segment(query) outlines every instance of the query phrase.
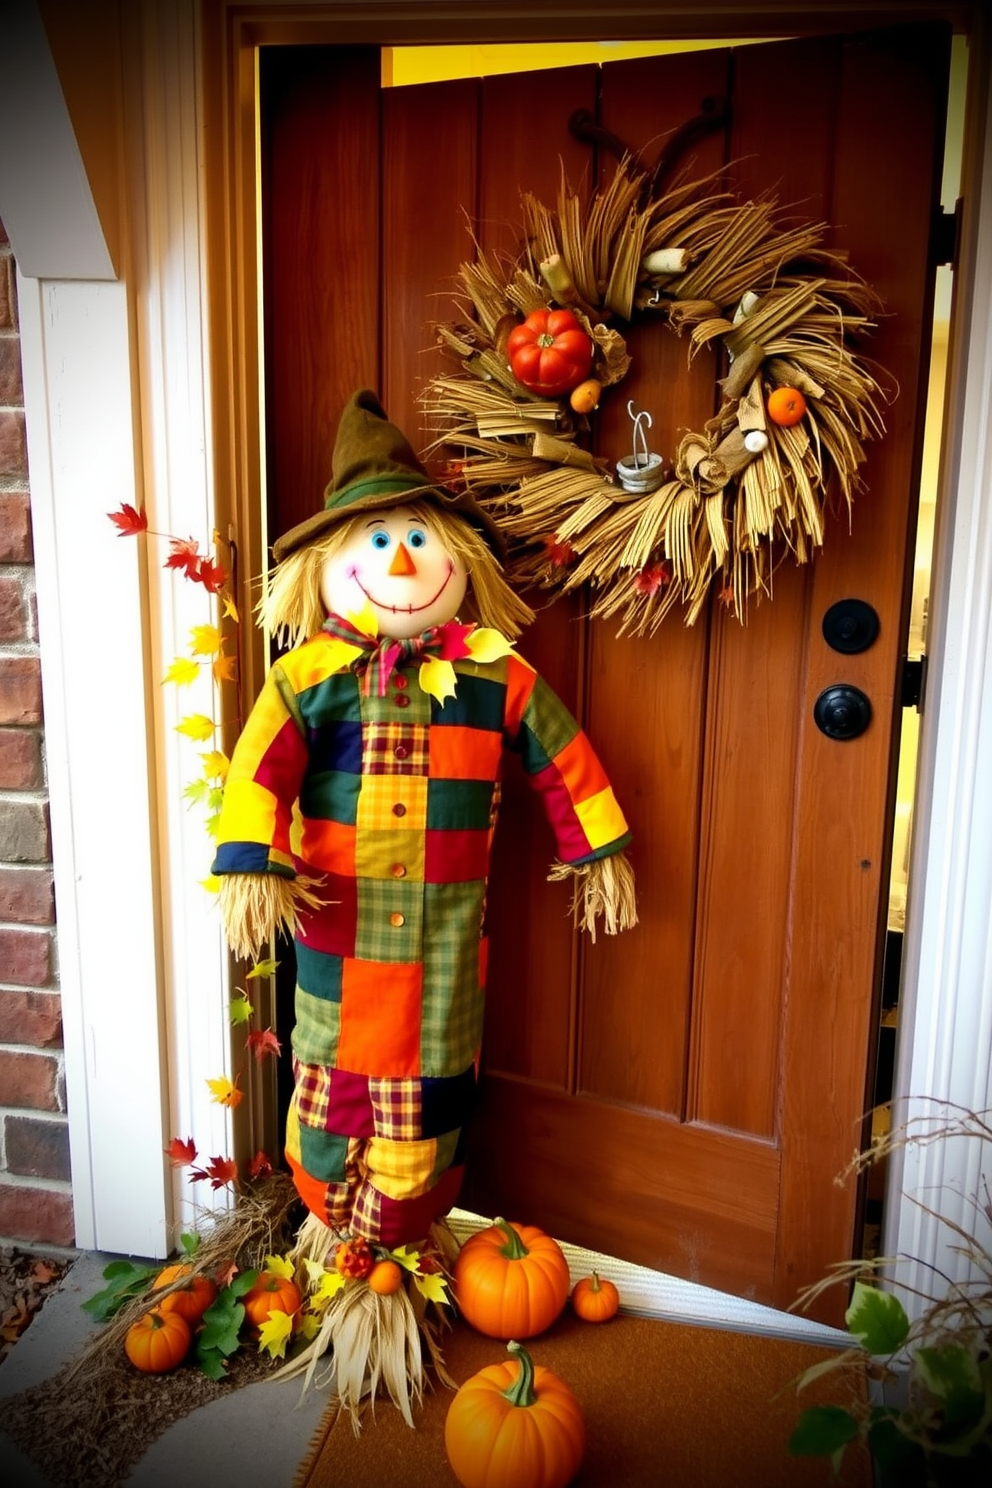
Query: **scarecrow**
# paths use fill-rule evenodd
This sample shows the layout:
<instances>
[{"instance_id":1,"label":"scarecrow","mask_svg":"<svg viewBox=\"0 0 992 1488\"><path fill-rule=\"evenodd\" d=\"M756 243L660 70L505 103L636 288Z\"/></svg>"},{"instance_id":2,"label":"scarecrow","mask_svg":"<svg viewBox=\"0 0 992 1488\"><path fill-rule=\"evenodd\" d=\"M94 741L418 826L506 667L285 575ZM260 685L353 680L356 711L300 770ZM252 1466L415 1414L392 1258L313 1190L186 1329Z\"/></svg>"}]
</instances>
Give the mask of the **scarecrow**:
<instances>
[{"instance_id":1,"label":"scarecrow","mask_svg":"<svg viewBox=\"0 0 992 1488\"><path fill-rule=\"evenodd\" d=\"M314 1278L326 1264L340 1275L366 1276L377 1255L420 1255L457 1197L463 1166L464 1129L475 1091L482 1029L487 940L486 883L504 749L514 750L543 803L558 846L554 876L574 877L576 914L593 934L600 915L609 933L635 924L633 873L624 853L631 835L601 766L574 718L511 644L534 614L502 578L500 533L467 492L454 493L433 482L371 391L360 391L342 412L323 508L274 543L275 565L259 608L261 620L288 649L271 668L231 759L213 869L222 879L220 902L227 938L239 957L258 956L278 930L295 937L297 973L293 1050L294 1092L287 1120L286 1157L308 1214L296 1248ZM338 1389L347 1348L335 1321L344 1294L333 1296L310 1360L332 1345L338 1357ZM414 1355L423 1307L401 1320L404 1345ZM378 1301L410 1309L407 1288Z\"/></svg>"}]
</instances>

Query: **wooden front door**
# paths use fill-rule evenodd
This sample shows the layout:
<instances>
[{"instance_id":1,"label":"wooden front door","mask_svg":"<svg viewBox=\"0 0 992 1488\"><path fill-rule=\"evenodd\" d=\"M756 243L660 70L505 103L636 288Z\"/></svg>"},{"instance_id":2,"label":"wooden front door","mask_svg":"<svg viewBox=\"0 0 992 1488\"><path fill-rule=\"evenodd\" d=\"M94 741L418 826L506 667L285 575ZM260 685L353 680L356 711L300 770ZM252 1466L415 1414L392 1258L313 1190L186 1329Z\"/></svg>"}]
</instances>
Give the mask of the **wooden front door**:
<instances>
[{"instance_id":1,"label":"wooden front door","mask_svg":"<svg viewBox=\"0 0 992 1488\"><path fill-rule=\"evenodd\" d=\"M802 215L833 224L833 239L886 305L869 351L894 389L885 439L872 448L850 533L838 517L813 565L778 567L772 600L753 607L743 627L717 603L690 629L672 615L652 640L615 639L609 626L585 621L578 602L547 607L520 647L585 723L632 825L641 922L634 932L592 943L572 933L565 888L546 884L552 839L521 777L509 770L492 883L492 946L481 1108L473 1129L466 1204L544 1226L562 1238L780 1307L855 1247L856 1185L834 1181L862 1141L886 895L893 755L933 278L928 242L939 174L949 40L943 28L925 27L381 91L375 49L271 49L262 53L267 457L272 535L307 516L321 504L339 410L354 388L371 385L415 444L427 445L416 397L438 366L430 322L451 318L455 271L479 243L513 250L522 190L554 203L562 169L572 187L598 182L614 165L569 134L568 119L582 107L652 163L664 139L712 98L730 99L730 124L700 141L681 162L699 176L726 165L742 198L770 191ZM671 455L683 428L699 428L715 409L715 364L658 328L630 332L634 368L600 418L597 449L614 459L628 452L627 398L653 413L652 446ZM812 705L822 689L851 682L870 696L874 719L860 739L836 743L815 728ZM869 601L881 619L878 640L856 657L832 651L820 628L829 605L850 596ZM819 1312L834 1322L843 1299L826 1298Z\"/></svg>"}]
</instances>

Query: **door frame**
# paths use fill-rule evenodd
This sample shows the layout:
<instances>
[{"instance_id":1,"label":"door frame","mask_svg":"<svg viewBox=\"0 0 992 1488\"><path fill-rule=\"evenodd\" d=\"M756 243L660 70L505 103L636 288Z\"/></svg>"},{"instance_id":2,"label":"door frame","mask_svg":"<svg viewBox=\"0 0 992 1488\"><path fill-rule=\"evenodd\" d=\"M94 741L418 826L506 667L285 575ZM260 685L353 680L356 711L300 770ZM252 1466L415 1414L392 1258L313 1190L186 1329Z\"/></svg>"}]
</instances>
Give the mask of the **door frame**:
<instances>
[{"instance_id":1,"label":"door frame","mask_svg":"<svg viewBox=\"0 0 992 1488\"><path fill-rule=\"evenodd\" d=\"M141 178L146 223L156 224L139 269L128 268L131 302L160 307L147 324L148 345L188 368L207 367L208 438L188 456L215 526L233 520L245 555L244 572L259 572L265 544L260 407L256 197L257 171L256 47L261 44L545 40L560 38L565 10L571 39L626 36L781 35L781 4L731 4L708 10L705 27L679 6L534 3L525 9L478 3L326 3L317 11L269 0L140 0L138 30L151 37L168 24L199 37L194 48L138 48L142 78L161 105L143 110L144 153L128 167L133 181ZM931 675L920 743L920 780L911 892L907 909L905 999L896 1093L924 1090L967 1104L987 1100L992 1028L981 990L992 986L992 951L987 942L992 874L992 805L978 765L992 747L992 644L987 622L992 578L992 512L982 510L984 493L992 487L992 437L983 416L992 399L992 165L988 27L978 6L880 3L872 8L810 3L789 13L789 32L846 29L940 13L972 24L975 44L963 192L967 204L952 326L951 369L932 596ZM208 982L211 1026L223 1027L228 978L209 970L195 981L175 970L160 973L167 1022L183 1036L170 1050L167 1131L184 1133L204 1117L193 1081L195 1026ZM77 1235L80 1245L118 1243L98 1219L119 1204L119 1184L100 1156L119 1149L120 1130L91 1108L82 1084L69 1092L74 1176L94 1183L92 1216ZM890 1169L888 1206L894 1236L910 1236L914 1255L950 1267L939 1230L902 1190L935 1174L932 1148L913 1169ZM159 789L159 819L171 883L196 875L184 836L181 793ZM165 430L166 449L178 394L167 378L144 384L134 364L129 367L141 431ZM58 415L40 374L25 389L30 434L63 451ZM150 639L145 642L145 685L157 686L162 636L177 624L164 586L150 597ZM964 1160L950 1155L940 1166L940 1181L975 1185ZM246 655L245 688L256 689L265 665L258 637ZM171 903L163 909L163 940L172 946L186 934ZM43 347L42 304L29 301L25 336ZM180 271L164 248L178 238L188 245ZM66 821L67 841L78 854L88 846ZM149 720L147 744L152 755L162 732ZM60 926L64 964L77 950ZM197 291L179 313L182 286Z\"/></svg>"}]
</instances>

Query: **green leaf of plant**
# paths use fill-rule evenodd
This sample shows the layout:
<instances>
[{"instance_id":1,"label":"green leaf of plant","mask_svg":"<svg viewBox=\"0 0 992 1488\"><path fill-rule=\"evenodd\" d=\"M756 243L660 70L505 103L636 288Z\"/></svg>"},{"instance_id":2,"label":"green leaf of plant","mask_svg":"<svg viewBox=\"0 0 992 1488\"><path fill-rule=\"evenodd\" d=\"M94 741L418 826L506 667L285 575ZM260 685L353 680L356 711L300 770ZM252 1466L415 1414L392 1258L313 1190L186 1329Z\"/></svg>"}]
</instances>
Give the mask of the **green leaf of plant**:
<instances>
[{"instance_id":1,"label":"green leaf of plant","mask_svg":"<svg viewBox=\"0 0 992 1488\"><path fill-rule=\"evenodd\" d=\"M827 1405L811 1407L803 1411L790 1437L788 1447L790 1454L796 1456L831 1456L842 1451L858 1435L858 1423L852 1415L840 1407Z\"/></svg>"},{"instance_id":2,"label":"green leaf of plant","mask_svg":"<svg viewBox=\"0 0 992 1488\"><path fill-rule=\"evenodd\" d=\"M113 1317L131 1298L145 1291L160 1268L139 1265L127 1260L120 1260L109 1263L102 1273L109 1284L81 1304L81 1308L96 1321L106 1321Z\"/></svg>"},{"instance_id":3,"label":"green leaf of plant","mask_svg":"<svg viewBox=\"0 0 992 1488\"><path fill-rule=\"evenodd\" d=\"M180 1242L184 1253L188 1258L192 1258L196 1253L199 1248L200 1242L200 1237L196 1232L190 1233L183 1233L180 1238Z\"/></svg>"},{"instance_id":4,"label":"green leaf of plant","mask_svg":"<svg viewBox=\"0 0 992 1488\"><path fill-rule=\"evenodd\" d=\"M239 1272L225 1289L235 1297L240 1297L246 1294L255 1283L259 1274L258 1269Z\"/></svg>"},{"instance_id":5,"label":"green leaf of plant","mask_svg":"<svg viewBox=\"0 0 992 1488\"><path fill-rule=\"evenodd\" d=\"M248 1022L252 1015L252 1005L249 999L242 994L231 999L229 1005L229 1016L232 1027Z\"/></svg>"},{"instance_id":6,"label":"green leaf of plant","mask_svg":"<svg viewBox=\"0 0 992 1488\"><path fill-rule=\"evenodd\" d=\"M914 1368L918 1376L936 1399L942 1403L946 1427L955 1429L973 1426L981 1420L986 1405L979 1365L973 1353L959 1344L948 1343L940 1346L919 1348L914 1355Z\"/></svg>"},{"instance_id":7,"label":"green leaf of plant","mask_svg":"<svg viewBox=\"0 0 992 1488\"><path fill-rule=\"evenodd\" d=\"M909 1331L909 1320L901 1303L895 1295L864 1284L859 1281L855 1283L852 1299L845 1316L847 1327L869 1353L878 1356L895 1353L904 1342Z\"/></svg>"},{"instance_id":8,"label":"green leaf of plant","mask_svg":"<svg viewBox=\"0 0 992 1488\"><path fill-rule=\"evenodd\" d=\"M197 1345L197 1363L202 1372L209 1378L216 1381L222 1380L226 1377L227 1369L224 1356L216 1349L203 1347L202 1336Z\"/></svg>"}]
</instances>

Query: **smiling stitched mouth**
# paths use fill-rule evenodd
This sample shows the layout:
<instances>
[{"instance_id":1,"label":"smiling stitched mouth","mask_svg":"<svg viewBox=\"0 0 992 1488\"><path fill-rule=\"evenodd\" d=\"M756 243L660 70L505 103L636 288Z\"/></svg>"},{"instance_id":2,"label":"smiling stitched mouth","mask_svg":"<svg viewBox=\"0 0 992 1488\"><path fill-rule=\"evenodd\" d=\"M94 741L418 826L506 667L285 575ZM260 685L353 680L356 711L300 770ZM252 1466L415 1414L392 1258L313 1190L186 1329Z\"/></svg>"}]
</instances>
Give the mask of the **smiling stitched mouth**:
<instances>
[{"instance_id":1,"label":"smiling stitched mouth","mask_svg":"<svg viewBox=\"0 0 992 1488\"><path fill-rule=\"evenodd\" d=\"M409 614L418 613L434 605L443 593L447 586L455 570L452 563L439 589L429 600L422 604L415 606L411 604L405 605L390 604L376 599L365 587L358 575L357 571L353 571L353 577L370 603L378 608L388 610L394 614Z\"/></svg>"}]
</instances>

